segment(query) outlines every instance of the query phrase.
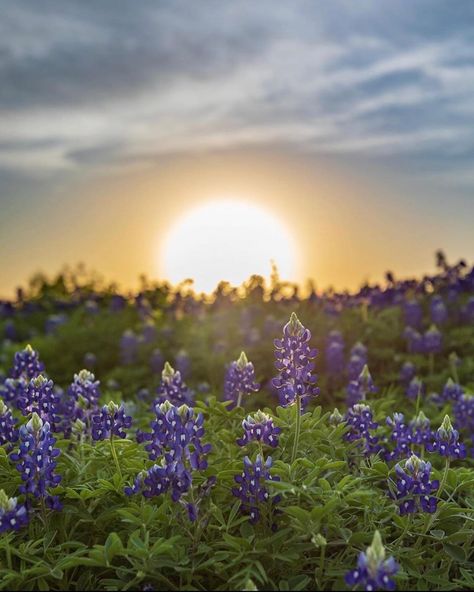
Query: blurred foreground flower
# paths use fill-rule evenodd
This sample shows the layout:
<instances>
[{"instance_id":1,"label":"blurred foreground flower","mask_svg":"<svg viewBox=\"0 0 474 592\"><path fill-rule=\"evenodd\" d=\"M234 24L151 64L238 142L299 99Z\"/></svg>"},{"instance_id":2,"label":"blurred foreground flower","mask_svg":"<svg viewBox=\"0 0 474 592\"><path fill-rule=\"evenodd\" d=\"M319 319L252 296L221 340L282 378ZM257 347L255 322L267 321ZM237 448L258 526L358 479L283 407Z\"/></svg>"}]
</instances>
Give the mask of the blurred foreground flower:
<instances>
[{"instance_id":1,"label":"blurred foreground flower","mask_svg":"<svg viewBox=\"0 0 474 592\"><path fill-rule=\"evenodd\" d=\"M349 586L360 586L365 590L370 592L380 590L395 590L395 584L392 578L398 571L399 567L393 557L386 558L385 549L383 545L379 531L375 531L372 543L365 552L361 552L359 556L356 569L346 573L345 580Z\"/></svg>"},{"instance_id":2,"label":"blurred foreground flower","mask_svg":"<svg viewBox=\"0 0 474 592\"><path fill-rule=\"evenodd\" d=\"M0 491L0 534L9 530L18 530L28 523L28 515L26 507L24 504L18 504L17 498L9 498L2 488Z\"/></svg>"}]
</instances>

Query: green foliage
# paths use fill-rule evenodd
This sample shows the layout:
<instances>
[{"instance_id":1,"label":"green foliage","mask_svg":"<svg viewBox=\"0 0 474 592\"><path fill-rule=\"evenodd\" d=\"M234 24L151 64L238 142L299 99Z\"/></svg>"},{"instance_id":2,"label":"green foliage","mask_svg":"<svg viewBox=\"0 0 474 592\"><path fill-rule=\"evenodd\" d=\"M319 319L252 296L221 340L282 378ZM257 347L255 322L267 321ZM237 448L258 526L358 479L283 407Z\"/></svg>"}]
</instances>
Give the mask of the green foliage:
<instances>
[{"instance_id":1,"label":"green foliage","mask_svg":"<svg viewBox=\"0 0 474 592\"><path fill-rule=\"evenodd\" d=\"M397 410L412 417L416 403L406 399L397 383L398 369L407 356L401 340L402 320L397 307L370 312L366 319L359 310L344 310L337 322L306 302L256 302L251 305L253 324L260 338L245 344L240 325L244 303L235 302L231 308L208 307L199 318L160 308L153 318L159 333L154 343L140 345L136 363L126 367L119 362L119 340L126 328L140 329L140 317L131 305L116 314L104 309L92 316L78 307L54 335L42 335L45 317L40 311L27 321L37 334L30 342L40 353L50 376L64 388L81 367L85 352L97 354L96 376L102 381L104 398L134 403L134 428L145 428L152 417L148 406L133 400L139 387L156 388L158 378L148 366L150 352L157 346L171 362L181 347L191 356L191 387L207 380L212 391L196 404L205 417L206 440L212 444L208 470L195 478L195 489L210 476L217 476L217 484L201 505L198 520L190 524L184 507L165 496L149 500L124 495L124 486L131 483L138 472L151 465L143 448L132 437L114 440L122 474L117 474L108 442L91 443L57 439L61 452L57 470L63 479L56 491L64 506L61 512L36 513L25 531L0 535L0 590L138 590L147 585L157 590L339 590L345 588L344 573L355 566L359 552L371 543L375 529L380 531L387 550L402 567L396 578L399 587L411 590L473 589L474 585L474 473L471 459L451 465L436 515L399 516L395 505L388 495L388 483L393 477L393 466L379 457L361 459L356 446L343 441L345 426L331 427L328 414L345 399L344 384L332 384L323 371L320 376L321 397L302 417L297 457L290 463L295 434L295 408L279 408L266 388L244 403L248 408L230 410L220 402L224 364L237 357L243 346L264 386L273 374L272 335L265 335L264 322L270 313L282 327L293 307L313 332L315 345L322 347L327 332L337 325L350 345L361 339L368 347L370 371L380 391L371 401L382 434L385 417ZM275 532L265 519L254 526L239 511L239 501L231 494L235 475L241 472L244 452L235 442L241 434L241 423L249 409L264 408L282 430L279 447L271 452L274 462L272 472L282 480L269 484L273 495L281 495ZM428 361L412 355L431 390L439 390L449 374L448 353L455 349L465 360L458 371L465 387L472 388L473 374L466 370L474 353L474 329L467 326L446 330L446 351L435 358L435 373L428 376ZM0 447L0 486L13 497L21 480L5 450ZM446 411L425 400L422 408L437 426ZM20 344L4 344L2 352L5 371ZM432 455L436 478L442 478L444 462ZM109 379L118 381L119 393L106 389ZM23 316L18 322L20 333L26 330ZM323 357L317 358L317 367L324 368ZM171 334L159 331L170 327Z\"/></svg>"}]
</instances>

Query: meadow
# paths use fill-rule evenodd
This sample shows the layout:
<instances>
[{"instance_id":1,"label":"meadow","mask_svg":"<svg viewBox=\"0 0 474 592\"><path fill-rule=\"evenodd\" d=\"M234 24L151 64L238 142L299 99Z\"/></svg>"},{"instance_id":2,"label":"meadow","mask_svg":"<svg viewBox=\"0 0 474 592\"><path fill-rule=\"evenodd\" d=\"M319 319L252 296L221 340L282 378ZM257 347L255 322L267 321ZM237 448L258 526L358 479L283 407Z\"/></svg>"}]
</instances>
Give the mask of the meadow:
<instances>
[{"instance_id":1,"label":"meadow","mask_svg":"<svg viewBox=\"0 0 474 592\"><path fill-rule=\"evenodd\" d=\"M143 280L140 292L126 295L83 274L65 272L52 279L38 276L12 301L0 301L0 590L339 590L352 589L465 590L474 588L474 395L474 270L463 262L451 264L438 252L436 273L415 279L397 279L389 272L381 285L366 285L356 293L311 290L305 294L274 276L269 284L256 275L238 290L222 282L211 298L197 297L186 283L178 288Z\"/></svg>"}]
</instances>

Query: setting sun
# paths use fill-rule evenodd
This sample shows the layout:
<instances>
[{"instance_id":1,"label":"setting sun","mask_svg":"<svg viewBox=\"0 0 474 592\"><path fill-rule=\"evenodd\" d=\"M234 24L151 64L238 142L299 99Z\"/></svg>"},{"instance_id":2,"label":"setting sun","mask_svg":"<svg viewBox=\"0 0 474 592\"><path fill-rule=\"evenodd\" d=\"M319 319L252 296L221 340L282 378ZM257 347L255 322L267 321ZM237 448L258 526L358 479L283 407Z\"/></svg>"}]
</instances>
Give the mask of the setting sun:
<instances>
[{"instance_id":1,"label":"setting sun","mask_svg":"<svg viewBox=\"0 0 474 592\"><path fill-rule=\"evenodd\" d=\"M276 264L282 277L286 279L294 279L296 268L295 246L288 230L274 215L255 205L245 202L227 199L210 202L191 211L178 220L165 238L161 248L161 260L165 275L173 282L178 282L188 278L194 278L196 290L208 292L212 291L220 280L226 280L235 285L240 284L252 274L269 275L272 260Z\"/></svg>"}]
</instances>

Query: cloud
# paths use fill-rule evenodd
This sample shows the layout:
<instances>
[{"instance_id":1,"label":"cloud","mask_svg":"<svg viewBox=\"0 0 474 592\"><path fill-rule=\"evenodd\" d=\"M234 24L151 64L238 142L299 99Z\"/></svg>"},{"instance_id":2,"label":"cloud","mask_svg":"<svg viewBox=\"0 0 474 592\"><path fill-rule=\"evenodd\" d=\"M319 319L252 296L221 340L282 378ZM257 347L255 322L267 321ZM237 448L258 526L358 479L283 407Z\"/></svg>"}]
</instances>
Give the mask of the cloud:
<instances>
[{"instance_id":1,"label":"cloud","mask_svg":"<svg viewBox=\"0 0 474 592\"><path fill-rule=\"evenodd\" d=\"M473 36L468 20L474 15L472 3L460 2L448 9L446 3L419 1L408 4L367 2L297 3L252 2L224 3L215 1L159 3L153 2L43 2L40 10L36 2L0 2L0 118L0 168L23 175L47 171L61 171L144 164L162 155L249 145L279 145L315 153L368 155L373 158L419 158L424 166L439 172L439 163L446 157L446 176L456 157L467 167L474 154L469 131L473 126L474 62L471 51Z\"/></svg>"}]
</instances>

